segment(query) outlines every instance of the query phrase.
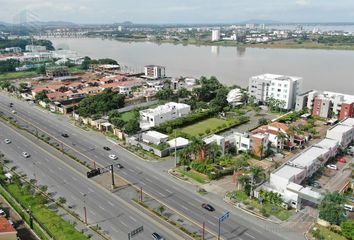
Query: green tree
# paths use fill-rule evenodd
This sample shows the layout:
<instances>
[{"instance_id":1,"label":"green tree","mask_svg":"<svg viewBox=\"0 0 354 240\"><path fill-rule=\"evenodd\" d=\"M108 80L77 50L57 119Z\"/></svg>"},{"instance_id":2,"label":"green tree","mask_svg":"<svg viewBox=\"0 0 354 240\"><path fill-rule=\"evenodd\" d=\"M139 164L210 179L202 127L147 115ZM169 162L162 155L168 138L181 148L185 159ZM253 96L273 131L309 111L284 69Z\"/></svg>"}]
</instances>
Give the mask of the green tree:
<instances>
[{"instance_id":1,"label":"green tree","mask_svg":"<svg viewBox=\"0 0 354 240\"><path fill-rule=\"evenodd\" d=\"M261 125L267 125L269 122L269 120L265 118L261 118L258 120L258 124Z\"/></svg>"},{"instance_id":2,"label":"green tree","mask_svg":"<svg viewBox=\"0 0 354 240\"><path fill-rule=\"evenodd\" d=\"M182 88L178 90L177 95L179 98L186 98L190 96L191 94L192 93L185 88Z\"/></svg>"},{"instance_id":3,"label":"green tree","mask_svg":"<svg viewBox=\"0 0 354 240\"><path fill-rule=\"evenodd\" d=\"M343 221L340 226L342 231L342 235L346 237L348 239L354 240L354 220L350 219Z\"/></svg>"},{"instance_id":4,"label":"green tree","mask_svg":"<svg viewBox=\"0 0 354 240\"><path fill-rule=\"evenodd\" d=\"M160 100L171 100L174 96L173 90L169 89L161 89L163 90L159 90L156 94L156 97Z\"/></svg>"},{"instance_id":5,"label":"green tree","mask_svg":"<svg viewBox=\"0 0 354 240\"><path fill-rule=\"evenodd\" d=\"M37 93L35 97L36 100L39 101L44 101L48 100L47 94L43 91L38 93Z\"/></svg>"},{"instance_id":6,"label":"green tree","mask_svg":"<svg viewBox=\"0 0 354 240\"><path fill-rule=\"evenodd\" d=\"M321 203L319 207L320 212L319 213L319 217L333 224L339 225L345 218L344 216L345 212L343 205L346 201L345 197L337 192L333 192L335 193L328 193L324 198Z\"/></svg>"},{"instance_id":7,"label":"green tree","mask_svg":"<svg viewBox=\"0 0 354 240\"><path fill-rule=\"evenodd\" d=\"M124 132L130 135L130 134L134 134L138 132L140 129L139 122L136 118L136 120L134 120L127 122L124 126Z\"/></svg>"}]
</instances>

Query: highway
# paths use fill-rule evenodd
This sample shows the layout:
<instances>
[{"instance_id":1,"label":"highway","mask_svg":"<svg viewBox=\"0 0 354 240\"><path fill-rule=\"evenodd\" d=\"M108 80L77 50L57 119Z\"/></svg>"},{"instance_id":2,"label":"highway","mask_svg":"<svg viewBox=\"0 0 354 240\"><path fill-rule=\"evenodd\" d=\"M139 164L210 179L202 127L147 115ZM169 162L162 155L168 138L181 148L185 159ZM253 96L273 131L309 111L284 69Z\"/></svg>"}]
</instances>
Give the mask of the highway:
<instances>
[{"instance_id":1,"label":"highway","mask_svg":"<svg viewBox=\"0 0 354 240\"><path fill-rule=\"evenodd\" d=\"M87 207L88 224L93 225L97 224L113 239L127 239L128 232L140 226L144 226L144 231L141 235L137 235L134 239L150 239L153 232L159 232L168 239L176 239L177 235L168 231L164 231L164 227L158 224L148 217L125 202L85 177L82 173L69 166L56 156L58 153L60 158L63 158L62 154L55 150L50 152L45 147L52 148L44 143L42 147L22 135L2 122L0 122L0 151L5 154L5 157L14 162L10 164L18 167L18 171L25 173L28 177L36 179L40 185L47 185L49 192L55 193L55 197L66 197L68 207L73 205L73 209L84 219L84 214L83 207ZM24 158L21 154L24 151L32 155L28 158ZM7 144L2 141L7 138L11 140L11 144Z\"/></svg>"},{"instance_id":2,"label":"highway","mask_svg":"<svg viewBox=\"0 0 354 240\"><path fill-rule=\"evenodd\" d=\"M257 219L241 212L217 200L210 202L208 195L203 197L195 193L195 189L189 185L174 179L165 172L161 171L160 163L155 163L143 161L133 154L107 140L104 135L93 131L85 131L70 124L67 117L49 113L45 110L40 109L34 105L16 99L0 93L0 111L13 116L9 107L10 102L14 102L14 108L17 112L15 118L27 121L33 125L49 134L62 142L65 149L76 152L80 158L89 162L93 160L104 166L113 163L107 156L111 153L103 150L103 146L109 146L112 150L111 152L115 154L119 157L119 162L126 167L120 171L121 176L133 183L144 188L144 190L159 199L166 204L198 224L205 222L208 229L215 233L218 231L218 217L227 211L231 211L231 217L222 224L221 234L224 239L239 239L244 240L265 239L302 239L301 233L297 233L287 229L280 229L280 226ZM216 207L216 211L211 213L201 208L201 203L208 202ZM69 138L65 139L60 135L63 133L69 134ZM114 194L124 197L120 191Z\"/></svg>"}]
</instances>

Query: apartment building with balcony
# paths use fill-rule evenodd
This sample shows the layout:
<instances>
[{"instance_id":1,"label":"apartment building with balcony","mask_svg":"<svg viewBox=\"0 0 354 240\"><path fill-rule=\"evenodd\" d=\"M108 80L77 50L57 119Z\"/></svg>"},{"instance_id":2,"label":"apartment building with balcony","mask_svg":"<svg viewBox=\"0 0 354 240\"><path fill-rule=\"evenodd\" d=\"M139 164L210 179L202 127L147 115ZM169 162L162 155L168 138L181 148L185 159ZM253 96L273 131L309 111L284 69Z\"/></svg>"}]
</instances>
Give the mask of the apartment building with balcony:
<instances>
[{"instance_id":1,"label":"apartment building with balcony","mask_svg":"<svg viewBox=\"0 0 354 240\"><path fill-rule=\"evenodd\" d=\"M144 77L149 79L153 79L154 80L164 78L166 77L165 72L165 68L164 66L152 65L146 65L144 68Z\"/></svg>"}]
</instances>

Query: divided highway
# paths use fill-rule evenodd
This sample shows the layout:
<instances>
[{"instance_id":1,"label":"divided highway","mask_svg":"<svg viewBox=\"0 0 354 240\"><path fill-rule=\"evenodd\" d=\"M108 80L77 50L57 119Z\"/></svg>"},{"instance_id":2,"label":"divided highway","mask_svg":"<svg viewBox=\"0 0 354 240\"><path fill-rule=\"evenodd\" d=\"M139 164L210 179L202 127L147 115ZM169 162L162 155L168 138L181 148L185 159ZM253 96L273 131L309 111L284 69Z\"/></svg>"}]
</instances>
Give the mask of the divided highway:
<instances>
[{"instance_id":1,"label":"divided highway","mask_svg":"<svg viewBox=\"0 0 354 240\"><path fill-rule=\"evenodd\" d=\"M215 233L218 231L218 217L228 211L232 212L230 219L223 223L221 232L224 239L232 239L251 240L258 239L262 240L273 239L302 239L301 233L291 232L291 230L283 230L280 226L254 218L220 202L215 201L209 202L207 197L198 196L195 192L195 188L172 178L165 172L161 171L161 165L170 163L161 163L147 162L143 161L133 154L107 140L102 134L92 131L85 131L70 124L67 117L55 115L38 108L35 105L23 102L0 93L0 111L11 115L10 102L14 103L14 108L17 112L15 117L20 118L28 122L64 143L64 148L71 148L81 154L80 158L88 162L94 160L98 163L104 166L115 162L107 157L111 153L116 154L119 158L118 162L122 164L125 168L119 171L120 175L137 186L143 187L145 191L154 196L183 215L187 216L193 221L199 224L206 223L207 228ZM201 208L201 203L208 202L215 206L216 211L211 213ZM122 192L118 191L114 193L123 198L129 199ZM113 149L109 152L103 150L104 145ZM70 138L62 138L61 133L67 133Z\"/></svg>"},{"instance_id":2,"label":"divided highway","mask_svg":"<svg viewBox=\"0 0 354 240\"><path fill-rule=\"evenodd\" d=\"M60 154L59 157L63 158L59 152L55 150L50 152L45 147L52 148L45 145L41 147L33 142L2 122L0 122L0 151L5 154L5 157L13 162L12 164L18 167L18 171L25 173L28 177L37 179L40 184L48 186L48 191L56 193L56 197L61 196L66 198L68 206L73 206L73 210L76 212L84 219L83 207L87 206L88 223L92 225L98 224L108 235L117 240L126 239L128 232L140 226L144 226L144 232L134 238L137 239L150 239L153 232L159 232L168 239L176 239L177 235L169 231L165 231L163 227L121 199L100 187L92 181L87 179L82 173L64 163L64 162L55 155ZM25 151L30 154L30 158L25 158L20 154ZM11 143L7 144L2 141L5 139L10 139Z\"/></svg>"}]
</instances>

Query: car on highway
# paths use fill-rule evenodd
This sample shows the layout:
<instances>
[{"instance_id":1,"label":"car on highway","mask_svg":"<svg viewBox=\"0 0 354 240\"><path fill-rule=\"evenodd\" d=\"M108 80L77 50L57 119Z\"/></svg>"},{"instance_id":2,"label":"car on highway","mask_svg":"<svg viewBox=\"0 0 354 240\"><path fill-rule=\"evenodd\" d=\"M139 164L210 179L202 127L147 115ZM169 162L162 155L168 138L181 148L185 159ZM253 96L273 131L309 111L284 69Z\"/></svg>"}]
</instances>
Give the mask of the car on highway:
<instances>
[{"instance_id":1,"label":"car on highway","mask_svg":"<svg viewBox=\"0 0 354 240\"><path fill-rule=\"evenodd\" d=\"M109 147L105 146L102 148L107 151L110 151L111 149Z\"/></svg>"},{"instance_id":2,"label":"car on highway","mask_svg":"<svg viewBox=\"0 0 354 240\"><path fill-rule=\"evenodd\" d=\"M10 108L13 107L13 103L11 102L9 105Z\"/></svg>"},{"instance_id":3,"label":"car on highway","mask_svg":"<svg viewBox=\"0 0 354 240\"><path fill-rule=\"evenodd\" d=\"M164 240L164 238L160 235L158 233L154 232L153 234L152 232L152 238L155 240Z\"/></svg>"},{"instance_id":4,"label":"car on highway","mask_svg":"<svg viewBox=\"0 0 354 240\"><path fill-rule=\"evenodd\" d=\"M119 163L115 165L117 166L116 167L120 169L125 168Z\"/></svg>"},{"instance_id":5,"label":"car on highway","mask_svg":"<svg viewBox=\"0 0 354 240\"><path fill-rule=\"evenodd\" d=\"M205 203L202 204L202 208L203 208L207 210L213 212L211 211L215 211L215 208L209 204Z\"/></svg>"},{"instance_id":6,"label":"car on highway","mask_svg":"<svg viewBox=\"0 0 354 240\"><path fill-rule=\"evenodd\" d=\"M22 156L26 158L29 158L30 156L31 155L26 152L22 152Z\"/></svg>"},{"instance_id":7,"label":"car on highway","mask_svg":"<svg viewBox=\"0 0 354 240\"><path fill-rule=\"evenodd\" d=\"M327 167L327 168L331 169L336 170L338 169L336 165L332 164L328 164Z\"/></svg>"},{"instance_id":8,"label":"car on highway","mask_svg":"<svg viewBox=\"0 0 354 240\"><path fill-rule=\"evenodd\" d=\"M61 136L65 138L68 138L70 136L68 134L64 133L62 133Z\"/></svg>"},{"instance_id":9,"label":"car on highway","mask_svg":"<svg viewBox=\"0 0 354 240\"><path fill-rule=\"evenodd\" d=\"M6 139L5 138L4 143L9 144L11 143L11 140L10 139Z\"/></svg>"},{"instance_id":10,"label":"car on highway","mask_svg":"<svg viewBox=\"0 0 354 240\"><path fill-rule=\"evenodd\" d=\"M110 153L109 158L113 160L117 160L118 158L116 155L112 154L111 155Z\"/></svg>"},{"instance_id":11,"label":"car on highway","mask_svg":"<svg viewBox=\"0 0 354 240\"><path fill-rule=\"evenodd\" d=\"M14 110L10 111L13 113L11 114L16 114L16 111Z\"/></svg>"}]
</instances>

